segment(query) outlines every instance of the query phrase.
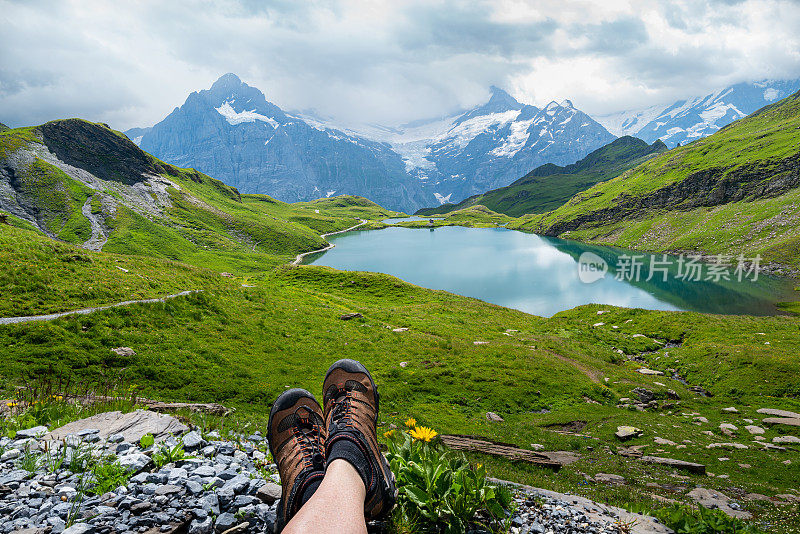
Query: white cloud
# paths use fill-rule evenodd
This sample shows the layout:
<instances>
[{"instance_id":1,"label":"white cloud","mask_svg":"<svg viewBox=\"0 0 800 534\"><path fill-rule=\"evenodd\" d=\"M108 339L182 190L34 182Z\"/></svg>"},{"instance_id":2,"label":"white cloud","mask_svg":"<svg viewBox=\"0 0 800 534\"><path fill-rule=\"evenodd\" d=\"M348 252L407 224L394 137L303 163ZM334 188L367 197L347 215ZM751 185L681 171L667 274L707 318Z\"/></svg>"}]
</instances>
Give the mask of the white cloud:
<instances>
[{"instance_id":1,"label":"white cloud","mask_svg":"<svg viewBox=\"0 0 800 534\"><path fill-rule=\"evenodd\" d=\"M182 103L189 92L206 88L222 73L235 72L283 108L317 108L320 112L351 121L397 122L445 114L486 99L490 83L506 87L521 101L540 104L569 97L579 108L598 113L665 102L743 80L800 76L800 12L797 2L788 0L630 0L569 0L456 2L444 0L380 1L260 2L253 1L117 2L94 0L66 2L28 2L0 0L0 121L15 125L30 124L77 115L123 128L153 124Z\"/></svg>"}]
</instances>

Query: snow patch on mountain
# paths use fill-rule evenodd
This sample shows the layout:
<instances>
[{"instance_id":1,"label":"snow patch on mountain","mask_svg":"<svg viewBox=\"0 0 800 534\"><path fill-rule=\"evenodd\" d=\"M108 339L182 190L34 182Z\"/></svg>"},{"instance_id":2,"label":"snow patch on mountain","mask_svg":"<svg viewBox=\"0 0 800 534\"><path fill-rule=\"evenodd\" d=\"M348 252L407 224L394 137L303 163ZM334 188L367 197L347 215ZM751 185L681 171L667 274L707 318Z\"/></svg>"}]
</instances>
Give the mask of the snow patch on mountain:
<instances>
[{"instance_id":1,"label":"snow patch on mountain","mask_svg":"<svg viewBox=\"0 0 800 534\"><path fill-rule=\"evenodd\" d=\"M248 111L236 112L231 105L232 101L227 100L220 106L215 108L218 113L224 117L229 124L236 125L258 121L266 122L271 125L276 130L280 125L272 118L258 113L254 110Z\"/></svg>"},{"instance_id":2,"label":"snow patch on mountain","mask_svg":"<svg viewBox=\"0 0 800 534\"><path fill-rule=\"evenodd\" d=\"M512 122L519 116L520 110L511 110L505 112L493 113L486 115L473 117L465 121L459 123L449 130L442 140L447 141L453 146L463 150L476 136L495 130Z\"/></svg>"},{"instance_id":3,"label":"snow patch on mountain","mask_svg":"<svg viewBox=\"0 0 800 534\"><path fill-rule=\"evenodd\" d=\"M512 157L521 149L525 146L530 136L529 128L533 123L534 119L513 122L510 127L510 132L501 145L491 151L492 155L504 157Z\"/></svg>"},{"instance_id":4,"label":"snow patch on mountain","mask_svg":"<svg viewBox=\"0 0 800 534\"><path fill-rule=\"evenodd\" d=\"M449 202L452 195L452 193L451 193L446 196L444 196L437 192L433 192L436 199L440 204L441 205Z\"/></svg>"}]
</instances>

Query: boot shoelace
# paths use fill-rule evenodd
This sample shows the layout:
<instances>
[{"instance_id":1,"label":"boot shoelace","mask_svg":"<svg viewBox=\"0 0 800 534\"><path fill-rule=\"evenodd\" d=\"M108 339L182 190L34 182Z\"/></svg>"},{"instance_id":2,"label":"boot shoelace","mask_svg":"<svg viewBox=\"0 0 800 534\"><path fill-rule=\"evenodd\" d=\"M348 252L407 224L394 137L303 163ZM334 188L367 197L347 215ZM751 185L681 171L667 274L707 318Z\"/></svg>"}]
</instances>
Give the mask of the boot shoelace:
<instances>
[{"instance_id":1,"label":"boot shoelace","mask_svg":"<svg viewBox=\"0 0 800 534\"><path fill-rule=\"evenodd\" d=\"M337 388L337 393L331 400L334 404L332 415L332 420L338 425L352 426L350 423L350 410L353 398L352 396L352 392L343 388Z\"/></svg>"},{"instance_id":2,"label":"boot shoelace","mask_svg":"<svg viewBox=\"0 0 800 534\"><path fill-rule=\"evenodd\" d=\"M302 451L303 464L308 467L323 464L323 456L318 438L321 432L321 428L314 420L311 413L307 408L299 407L295 412L296 418L292 430L297 439ZM302 411L307 415L302 415Z\"/></svg>"}]
</instances>

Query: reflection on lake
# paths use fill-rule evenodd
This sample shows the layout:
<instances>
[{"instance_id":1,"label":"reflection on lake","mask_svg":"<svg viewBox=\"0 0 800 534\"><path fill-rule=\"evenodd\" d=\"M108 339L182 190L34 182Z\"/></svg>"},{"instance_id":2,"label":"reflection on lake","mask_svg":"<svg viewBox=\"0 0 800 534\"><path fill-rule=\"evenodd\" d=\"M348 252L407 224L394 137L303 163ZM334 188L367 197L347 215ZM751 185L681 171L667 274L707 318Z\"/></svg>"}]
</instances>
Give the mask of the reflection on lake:
<instances>
[{"instance_id":1,"label":"reflection on lake","mask_svg":"<svg viewBox=\"0 0 800 534\"><path fill-rule=\"evenodd\" d=\"M797 299L787 281L760 275L758 281L702 281L677 280L677 261L673 261L665 282L660 273L648 281L646 267L640 281L616 280L618 259L625 254L641 254L616 248L587 245L578 242L538 236L499 228L483 229L444 227L428 230L393 227L377 231L357 231L330 237L336 246L328 251L307 257L304 262L330 266L338 269L380 272L396 276L408 282L434 289L441 289L545 317L579 305L590 303L663 310L688 310L712 313L764 315L776 313L775 302ZM582 283L578 276L578 258L585 252L592 252L607 262L608 271L604 277L592 283ZM649 254L643 258L647 268L650 258Z\"/></svg>"}]
</instances>

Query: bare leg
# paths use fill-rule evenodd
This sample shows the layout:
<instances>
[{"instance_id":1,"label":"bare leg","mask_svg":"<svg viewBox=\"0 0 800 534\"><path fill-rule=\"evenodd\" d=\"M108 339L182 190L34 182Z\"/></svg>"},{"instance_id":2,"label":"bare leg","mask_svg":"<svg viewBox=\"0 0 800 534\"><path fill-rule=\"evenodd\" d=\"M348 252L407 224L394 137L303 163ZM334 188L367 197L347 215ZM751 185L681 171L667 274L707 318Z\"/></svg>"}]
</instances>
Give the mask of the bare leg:
<instances>
[{"instance_id":1,"label":"bare leg","mask_svg":"<svg viewBox=\"0 0 800 534\"><path fill-rule=\"evenodd\" d=\"M327 467L323 481L313 495L300 509L284 529L283 534L363 534L367 532L364 514L364 506L366 495L364 483L355 468L345 460L336 459Z\"/></svg>"}]
</instances>

